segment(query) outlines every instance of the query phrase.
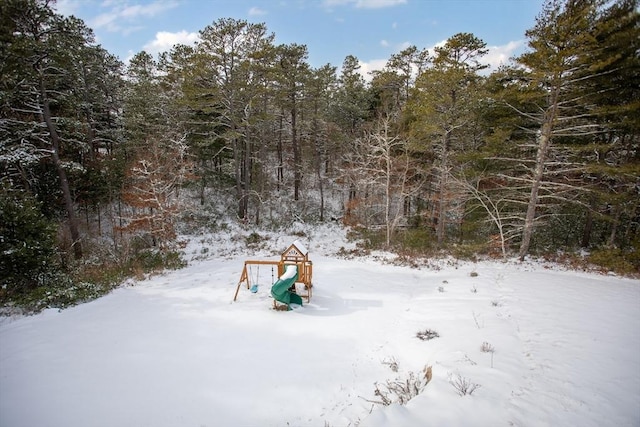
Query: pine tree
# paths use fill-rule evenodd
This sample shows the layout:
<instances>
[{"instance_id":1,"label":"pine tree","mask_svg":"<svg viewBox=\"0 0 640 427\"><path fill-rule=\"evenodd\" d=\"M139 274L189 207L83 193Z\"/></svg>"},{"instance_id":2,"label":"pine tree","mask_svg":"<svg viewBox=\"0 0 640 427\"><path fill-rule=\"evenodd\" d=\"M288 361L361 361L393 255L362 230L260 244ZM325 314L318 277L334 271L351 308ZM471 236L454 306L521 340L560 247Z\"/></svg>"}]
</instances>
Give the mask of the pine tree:
<instances>
[{"instance_id":1,"label":"pine tree","mask_svg":"<svg viewBox=\"0 0 640 427\"><path fill-rule=\"evenodd\" d=\"M265 24L251 24L246 21L230 19L220 19L200 32L201 41L196 48L196 62L193 73L199 89L200 110L215 112L217 120L209 126L220 130L218 136L232 153L236 199L238 204L237 217L242 220L248 219L249 202L252 191L252 177L253 153L255 143L252 139L254 106L263 94L263 71L270 58L274 36L268 33Z\"/></svg>"},{"instance_id":2,"label":"pine tree","mask_svg":"<svg viewBox=\"0 0 640 427\"><path fill-rule=\"evenodd\" d=\"M12 120L2 120L1 131L5 137L2 152L19 152L27 163L50 162L56 173L65 211L75 257L80 258L83 254L72 183L68 171L79 165L79 159L87 146L87 134L78 139L75 124L82 115L81 107L83 100L77 89L81 85L82 63L93 49L93 33L82 21L72 17L65 18L53 12L48 1L36 0L9 0L2 3L2 17L10 26L3 31L2 59L2 114ZM21 173L28 169L28 165L19 161L7 166ZM21 175L27 189L31 183L30 177Z\"/></svg>"},{"instance_id":3,"label":"pine tree","mask_svg":"<svg viewBox=\"0 0 640 427\"><path fill-rule=\"evenodd\" d=\"M37 287L49 284L51 275L56 272L56 250L55 245L56 225L42 215L40 204L28 193L3 184L0 188L0 255L0 301L6 296L11 298L27 292Z\"/></svg>"},{"instance_id":4,"label":"pine tree","mask_svg":"<svg viewBox=\"0 0 640 427\"><path fill-rule=\"evenodd\" d=\"M594 119L602 131L583 147L581 154L588 159L587 170L583 179L591 192L585 199L586 208L581 244L585 248L595 245L619 246L629 248L638 238L640 231L636 220L640 205L637 195L638 176L640 176L640 162L636 149L640 136L640 57L637 53L640 49L640 16L638 0L621 0L609 5L597 14L593 30L593 36L596 47L583 52L584 59L598 75L584 82L584 91L593 107ZM593 233L596 229L608 232ZM603 242L598 236L604 236Z\"/></svg>"},{"instance_id":5,"label":"pine tree","mask_svg":"<svg viewBox=\"0 0 640 427\"><path fill-rule=\"evenodd\" d=\"M589 160L584 156L586 144L596 139L603 131L596 118L599 114L594 92L600 89L591 86L608 74L607 65L619 52L607 50L598 39L598 17L607 3L594 0L551 0L546 3L533 28L526 32L531 50L517 59L527 69L526 84L521 103L533 105L524 116L537 126L533 127L536 151L530 174L527 178L530 190L519 254L521 260L527 255L539 216L539 211L548 201L563 203L576 199L585 186L576 172L585 167ZM552 213L557 207L550 205L545 213Z\"/></svg>"},{"instance_id":6,"label":"pine tree","mask_svg":"<svg viewBox=\"0 0 640 427\"><path fill-rule=\"evenodd\" d=\"M289 117L291 144L293 155L294 189L293 200L297 202L300 198L300 191L302 176L302 162L301 143L299 137L299 123L303 89L309 77L309 66L306 61L308 55L306 46L293 44L294 45L284 45L278 46L277 51L276 63L278 64L275 74L279 89L282 93L281 99L283 103L283 107L288 113Z\"/></svg>"},{"instance_id":7,"label":"pine tree","mask_svg":"<svg viewBox=\"0 0 640 427\"><path fill-rule=\"evenodd\" d=\"M331 98L334 92L337 81L336 76L336 68L328 64L321 67L310 71L311 75L305 91L305 97L309 100L310 106L310 123L309 136L314 155L314 165L320 197L319 220L324 222L325 214L325 176L331 169L332 160L331 152L332 142L330 139L330 125L329 118L331 103Z\"/></svg>"},{"instance_id":8,"label":"pine tree","mask_svg":"<svg viewBox=\"0 0 640 427\"><path fill-rule=\"evenodd\" d=\"M432 176L432 191L430 196L432 209L431 218L436 230L438 244L442 245L445 241L449 223L460 219L463 199L459 198L451 180L457 166L455 156L467 150L472 150L477 142L474 132L477 105L481 99L479 71L486 67L480 64L479 59L487 53L486 43L469 33L461 33L453 36L441 47L436 48L436 54L432 67L428 68L417 78L415 92L408 108L414 142L414 151L423 153L426 165Z\"/></svg>"}]
</instances>

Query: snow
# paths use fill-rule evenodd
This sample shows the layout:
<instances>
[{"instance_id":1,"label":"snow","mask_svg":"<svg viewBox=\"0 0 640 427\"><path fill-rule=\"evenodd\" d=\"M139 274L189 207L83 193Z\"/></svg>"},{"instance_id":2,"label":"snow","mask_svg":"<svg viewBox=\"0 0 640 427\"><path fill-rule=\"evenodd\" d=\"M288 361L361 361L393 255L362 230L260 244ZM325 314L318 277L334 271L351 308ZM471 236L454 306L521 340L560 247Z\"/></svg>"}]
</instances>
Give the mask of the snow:
<instances>
[{"instance_id":1,"label":"snow","mask_svg":"<svg viewBox=\"0 0 640 427\"><path fill-rule=\"evenodd\" d=\"M308 254L308 250L304 244L299 240L295 240L292 245L296 247L301 253L303 256Z\"/></svg>"},{"instance_id":2,"label":"snow","mask_svg":"<svg viewBox=\"0 0 640 427\"><path fill-rule=\"evenodd\" d=\"M48 310L36 316L4 319L0 325L0 426L88 427L93 426L370 426L640 426L640 281L563 269L557 266L535 262L481 262L433 261L428 267L416 268L390 265L388 253L344 260L334 254L348 244L331 232L315 232L305 242L314 265L314 292L310 303L287 312L274 310L269 291L271 271L261 270L259 291L254 294L242 286L236 302L232 301L245 259L266 254L276 260L292 236L275 237L261 253L241 254L225 249L203 251L204 240L194 241L188 250L193 259L188 267L127 284L101 299L62 311ZM374 404L376 383L381 391L389 380L406 380L410 372L421 375L425 366L432 366L433 377L421 393L403 406ZM452 384L457 378L479 386L471 395L460 396ZM422 330L436 331L440 336L424 342L415 335ZM214 237L212 244L224 245Z\"/></svg>"},{"instance_id":3,"label":"snow","mask_svg":"<svg viewBox=\"0 0 640 427\"><path fill-rule=\"evenodd\" d=\"M285 271L280 277L280 279L285 280L293 278L297 273L297 266L295 265L287 265L285 269Z\"/></svg>"}]
</instances>

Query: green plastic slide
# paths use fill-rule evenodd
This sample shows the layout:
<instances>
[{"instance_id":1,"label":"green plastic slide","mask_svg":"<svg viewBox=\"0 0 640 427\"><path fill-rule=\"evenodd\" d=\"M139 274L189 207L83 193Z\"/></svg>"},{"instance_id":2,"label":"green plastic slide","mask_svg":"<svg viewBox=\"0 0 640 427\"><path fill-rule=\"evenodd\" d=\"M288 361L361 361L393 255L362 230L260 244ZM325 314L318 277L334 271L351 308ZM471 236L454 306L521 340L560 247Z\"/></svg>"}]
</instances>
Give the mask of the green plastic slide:
<instances>
[{"instance_id":1,"label":"green plastic slide","mask_svg":"<svg viewBox=\"0 0 640 427\"><path fill-rule=\"evenodd\" d=\"M293 265L287 265L285 268L285 272L281 275L276 283L271 287L271 294L275 300L285 304L289 307L291 303L302 305L302 298L294 292L289 290L295 283L298 277L297 266Z\"/></svg>"}]
</instances>

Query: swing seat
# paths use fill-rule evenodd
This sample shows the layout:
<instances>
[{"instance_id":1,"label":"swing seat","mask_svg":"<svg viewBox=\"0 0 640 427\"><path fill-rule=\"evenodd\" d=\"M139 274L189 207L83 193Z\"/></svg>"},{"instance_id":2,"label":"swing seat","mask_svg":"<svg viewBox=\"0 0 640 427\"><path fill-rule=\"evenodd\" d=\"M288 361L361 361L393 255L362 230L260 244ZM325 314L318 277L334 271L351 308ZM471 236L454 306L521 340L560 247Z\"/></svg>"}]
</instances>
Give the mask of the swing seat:
<instances>
[{"instance_id":1,"label":"swing seat","mask_svg":"<svg viewBox=\"0 0 640 427\"><path fill-rule=\"evenodd\" d=\"M255 293L257 293L258 289L258 284L255 284L250 287L250 292Z\"/></svg>"}]
</instances>

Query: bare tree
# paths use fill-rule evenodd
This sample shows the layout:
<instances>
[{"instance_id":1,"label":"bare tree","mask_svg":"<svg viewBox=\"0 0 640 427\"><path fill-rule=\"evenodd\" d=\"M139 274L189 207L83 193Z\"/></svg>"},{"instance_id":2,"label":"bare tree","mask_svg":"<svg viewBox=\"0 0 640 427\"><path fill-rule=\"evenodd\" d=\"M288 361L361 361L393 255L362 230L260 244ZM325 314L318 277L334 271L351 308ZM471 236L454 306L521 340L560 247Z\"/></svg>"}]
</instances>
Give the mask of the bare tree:
<instances>
[{"instance_id":1,"label":"bare tree","mask_svg":"<svg viewBox=\"0 0 640 427\"><path fill-rule=\"evenodd\" d=\"M415 168L407 151L407 142L399 136L394 133L391 127L392 119L391 115L384 115L376 121L375 128L363 137L356 140L355 149L348 157L347 164L347 170L358 187L364 188L369 200L375 202L370 207L372 211L364 214L383 218L384 222L386 245L390 245L396 229L403 217L403 203L405 199L419 190L420 185Z\"/></svg>"},{"instance_id":2,"label":"bare tree","mask_svg":"<svg viewBox=\"0 0 640 427\"><path fill-rule=\"evenodd\" d=\"M524 203L518 196L514 189L489 179L477 178L472 180L464 176L454 178L453 185L459 188L468 195L470 201L475 202L473 207L469 210L480 209L485 211L489 221L497 230L497 239L503 259L508 255L507 249L509 241L519 236L522 231L522 222L523 218L519 210L513 208ZM495 240L492 236L490 240Z\"/></svg>"},{"instance_id":3,"label":"bare tree","mask_svg":"<svg viewBox=\"0 0 640 427\"><path fill-rule=\"evenodd\" d=\"M173 140L163 141L154 140L149 143L149 150L134 161L128 172L128 184L124 191L123 199L132 209L132 214L124 219L125 224L122 230L133 235L140 234L148 234L153 240L153 244L163 251L171 249L176 237L175 220L181 210L180 188L187 180L193 178L191 173L192 163L188 154L184 136Z\"/></svg>"}]
</instances>

